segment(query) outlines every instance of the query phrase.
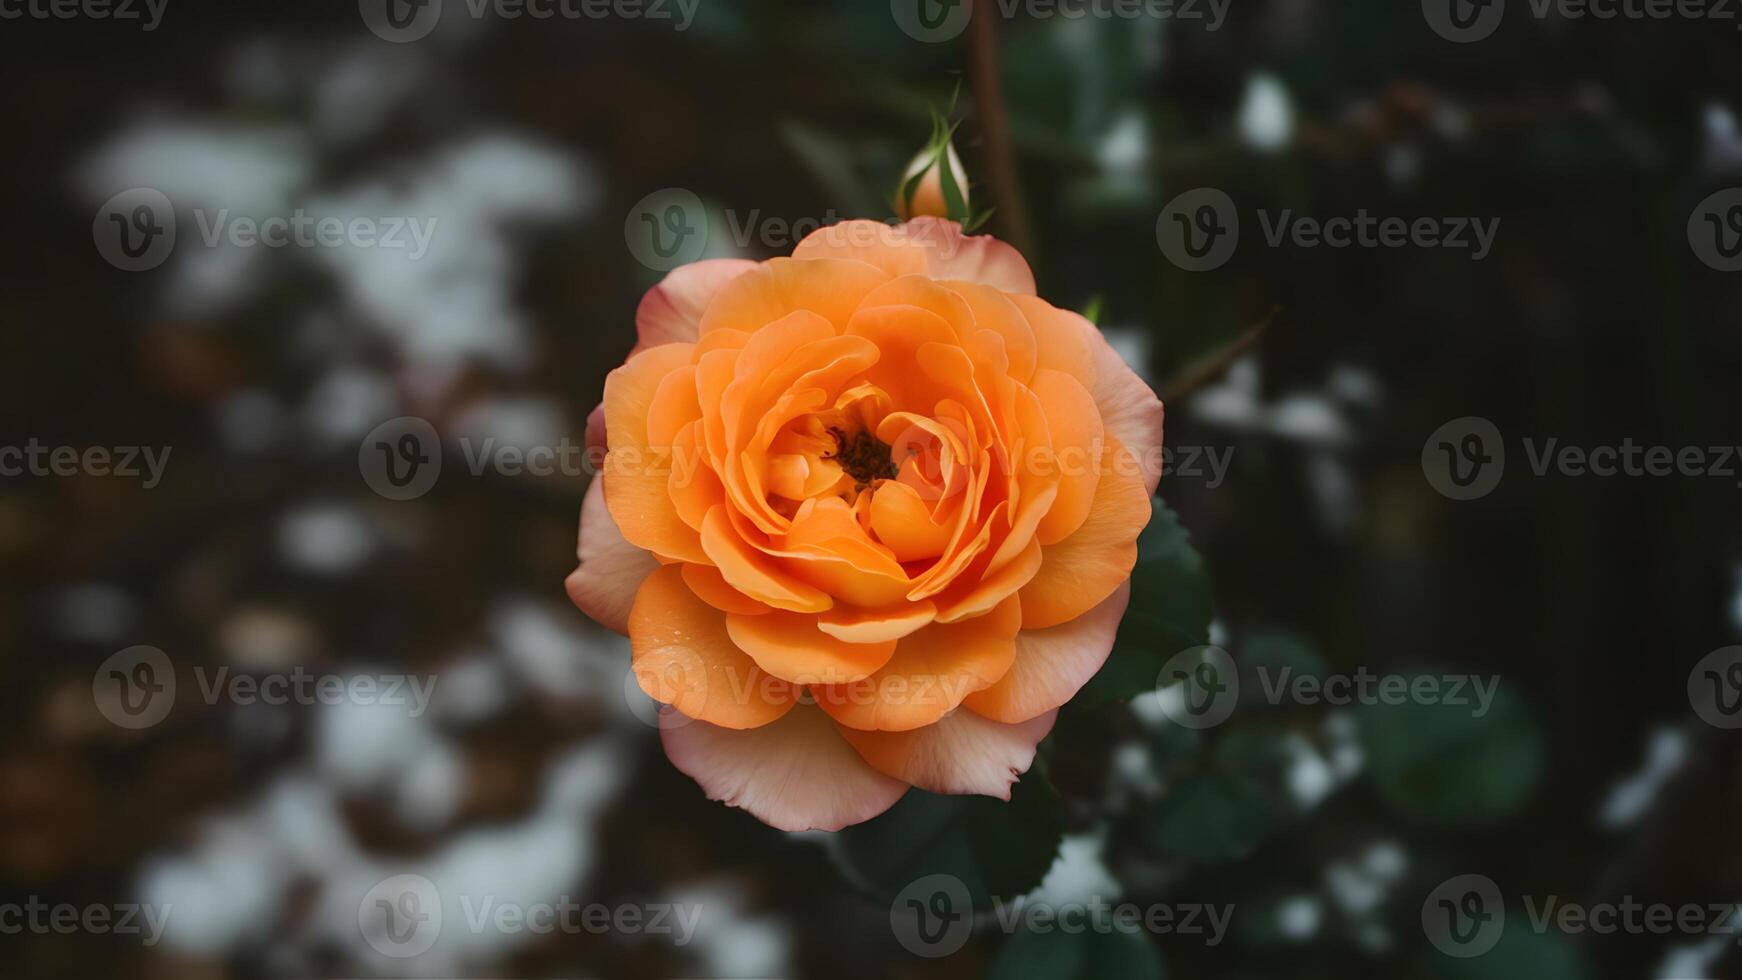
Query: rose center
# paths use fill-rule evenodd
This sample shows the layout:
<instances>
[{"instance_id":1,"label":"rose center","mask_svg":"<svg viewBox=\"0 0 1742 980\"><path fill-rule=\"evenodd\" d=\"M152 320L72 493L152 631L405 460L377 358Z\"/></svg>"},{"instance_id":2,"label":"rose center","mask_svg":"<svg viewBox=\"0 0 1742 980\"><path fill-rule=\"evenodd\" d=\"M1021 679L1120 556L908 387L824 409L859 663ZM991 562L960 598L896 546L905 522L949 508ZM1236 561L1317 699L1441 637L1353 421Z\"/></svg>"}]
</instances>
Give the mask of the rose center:
<instances>
[{"instance_id":1,"label":"rose center","mask_svg":"<svg viewBox=\"0 0 1742 980\"><path fill-rule=\"evenodd\" d=\"M891 447L881 441L868 431L860 430L850 434L840 429L830 429L837 445L835 460L861 489L878 479L895 479L899 474L899 470L892 457Z\"/></svg>"}]
</instances>

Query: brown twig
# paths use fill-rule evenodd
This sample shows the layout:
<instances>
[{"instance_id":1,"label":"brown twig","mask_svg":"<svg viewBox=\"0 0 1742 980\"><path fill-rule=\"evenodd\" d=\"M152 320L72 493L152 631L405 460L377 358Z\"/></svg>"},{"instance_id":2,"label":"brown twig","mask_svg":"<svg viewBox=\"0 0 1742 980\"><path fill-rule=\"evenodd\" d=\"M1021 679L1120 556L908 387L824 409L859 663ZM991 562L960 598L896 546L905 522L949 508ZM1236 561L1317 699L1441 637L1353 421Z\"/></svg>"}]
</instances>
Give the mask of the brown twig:
<instances>
[{"instance_id":1,"label":"brown twig","mask_svg":"<svg viewBox=\"0 0 1742 980\"><path fill-rule=\"evenodd\" d=\"M1033 242L1020 186L1002 88L997 25L997 5L983 2L975 7L971 16L972 45L970 63L975 103L979 113L987 167L987 181L993 193L996 219L1000 222L1005 240L1031 259Z\"/></svg>"},{"instance_id":2,"label":"brown twig","mask_svg":"<svg viewBox=\"0 0 1742 980\"><path fill-rule=\"evenodd\" d=\"M1163 401L1172 403L1186 398L1217 380L1238 360L1256 346L1281 311L1281 306L1273 306L1262 320L1247 329L1233 341L1203 360L1186 368L1172 380L1164 385Z\"/></svg>"}]
</instances>

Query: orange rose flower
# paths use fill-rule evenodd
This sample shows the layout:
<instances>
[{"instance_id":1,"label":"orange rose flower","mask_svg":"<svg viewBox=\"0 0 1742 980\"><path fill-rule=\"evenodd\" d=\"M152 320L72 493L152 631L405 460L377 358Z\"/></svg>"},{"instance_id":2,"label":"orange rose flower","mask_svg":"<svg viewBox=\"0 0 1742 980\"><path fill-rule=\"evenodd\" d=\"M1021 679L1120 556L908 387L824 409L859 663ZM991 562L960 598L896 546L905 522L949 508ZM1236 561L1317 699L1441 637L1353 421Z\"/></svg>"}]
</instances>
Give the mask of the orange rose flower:
<instances>
[{"instance_id":1,"label":"orange rose flower","mask_svg":"<svg viewBox=\"0 0 1742 980\"><path fill-rule=\"evenodd\" d=\"M1104 663L1129 597L1128 579L1160 469L1163 406L1086 319L1036 299L1032 274L1017 251L989 236L964 236L956 223L925 217L897 226L854 220L808 236L788 259L703 261L675 270L641 302L638 347L608 378L601 410L608 453L582 507L578 569L566 580L570 597L594 619L629 636L639 685L668 708L660 730L668 757L709 794L784 830L837 829L881 814L910 787L1007 798L1063 706Z\"/></svg>"}]
</instances>

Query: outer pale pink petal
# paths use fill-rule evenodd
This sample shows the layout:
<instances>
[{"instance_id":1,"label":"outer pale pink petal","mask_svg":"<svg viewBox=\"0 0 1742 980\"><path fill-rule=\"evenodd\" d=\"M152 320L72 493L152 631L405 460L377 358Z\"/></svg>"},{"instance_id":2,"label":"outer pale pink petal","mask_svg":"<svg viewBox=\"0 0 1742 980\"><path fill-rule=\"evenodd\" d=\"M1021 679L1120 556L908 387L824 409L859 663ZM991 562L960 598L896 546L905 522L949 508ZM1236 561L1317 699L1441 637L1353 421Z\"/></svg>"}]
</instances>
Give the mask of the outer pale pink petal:
<instances>
[{"instance_id":1,"label":"outer pale pink petal","mask_svg":"<svg viewBox=\"0 0 1742 980\"><path fill-rule=\"evenodd\" d=\"M719 289L744 272L756 266L756 262L739 259L708 259L677 267L644 295L636 314L638 340L637 349L675 342L696 342L699 338L699 323L708 303Z\"/></svg>"},{"instance_id":2,"label":"outer pale pink petal","mask_svg":"<svg viewBox=\"0 0 1742 980\"><path fill-rule=\"evenodd\" d=\"M1010 671L992 686L967 696L964 706L983 716L1003 723L1017 723L1043 715L1066 704L1094 675L1106 661L1130 596L1129 580L1106 599L1074 620L1044 629L1025 629L1016 636L1016 657Z\"/></svg>"},{"instance_id":3,"label":"outer pale pink petal","mask_svg":"<svg viewBox=\"0 0 1742 980\"><path fill-rule=\"evenodd\" d=\"M1030 295L1035 294L1035 281L1028 263L1015 248L989 235L964 235L958 222L932 217L919 217L904 225L910 238L926 245L930 253L929 274L935 279L979 282L1012 293Z\"/></svg>"},{"instance_id":4,"label":"outer pale pink petal","mask_svg":"<svg viewBox=\"0 0 1742 980\"><path fill-rule=\"evenodd\" d=\"M585 436L589 459L596 463L595 456L601 459L608 446L603 402L600 402L587 416Z\"/></svg>"},{"instance_id":5,"label":"outer pale pink petal","mask_svg":"<svg viewBox=\"0 0 1742 980\"><path fill-rule=\"evenodd\" d=\"M1038 743L1053 727L1057 711L1049 711L1020 724L1004 724L960 708L930 726L907 732L867 732L841 728L841 733L868 763L882 772L923 789L944 794L982 794L1009 801L1012 784L1031 766Z\"/></svg>"},{"instance_id":6,"label":"outer pale pink petal","mask_svg":"<svg viewBox=\"0 0 1742 980\"><path fill-rule=\"evenodd\" d=\"M936 280L958 280L985 284L1010 293L1033 295L1036 289L1031 269L1016 249L990 236L965 236L957 222L924 216L897 226L866 220L847 221L816 230L794 249L793 258L829 258L854 259L878 266L893 276L920 272Z\"/></svg>"},{"instance_id":7,"label":"outer pale pink petal","mask_svg":"<svg viewBox=\"0 0 1742 980\"><path fill-rule=\"evenodd\" d=\"M628 618L637 591L643 580L660 565L652 554L629 543L621 534L604 503L602 479L594 478L586 494L582 506L578 546L579 566L566 579L565 586L570 599L586 614L604 626L626 635Z\"/></svg>"},{"instance_id":8,"label":"outer pale pink petal","mask_svg":"<svg viewBox=\"0 0 1742 980\"><path fill-rule=\"evenodd\" d=\"M799 704L775 722L749 730L730 730L699 721L660 730L664 747L673 765L697 781L709 798L747 811L770 826L784 831L835 830L870 819L886 810L904 794L909 785L871 768L842 736L830 718L815 707Z\"/></svg>"},{"instance_id":9,"label":"outer pale pink petal","mask_svg":"<svg viewBox=\"0 0 1742 980\"><path fill-rule=\"evenodd\" d=\"M1100 409L1106 432L1118 441L1143 469L1146 489L1151 495L1155 493L1161 473L1163 437L1164 406L1154 391L1130 368L1093 325L1084 319L1081 324L1095 334L1094 347L1098 376L1091 393Z\"/></svg>"},{"instance_id":10,"label":"outer pale pink petal","mask_svg":"<svg viewBox=\"0 0 1742 980\"><path fill-rule=\"evenodd\" d=\"M1028 318L1037 338L1040 365L1065 370L1084 381L1084 375L1094 374L1094 382L1088 388L1100 411L1107 434L1122 444L1127 455L1142 464L1146 490L1153 496L1160 477L1163 430L1163 405L1152 389L1130 368L1095 325L1077 313L1052 307L1041 300L1018 296L1011 299ZM1072 369L1085 363L1093 370Z\"/></svg>"}]
</instances>

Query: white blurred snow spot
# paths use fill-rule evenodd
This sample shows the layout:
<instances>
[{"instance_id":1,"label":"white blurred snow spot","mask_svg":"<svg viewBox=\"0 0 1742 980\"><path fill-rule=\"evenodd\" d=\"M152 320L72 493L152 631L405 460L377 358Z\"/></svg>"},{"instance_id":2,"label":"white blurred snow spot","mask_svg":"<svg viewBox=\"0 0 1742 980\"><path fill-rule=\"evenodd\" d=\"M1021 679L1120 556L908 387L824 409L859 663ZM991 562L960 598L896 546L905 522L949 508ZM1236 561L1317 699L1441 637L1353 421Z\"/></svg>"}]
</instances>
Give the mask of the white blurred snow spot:
<instances>
[{"instance_id":1,"label":"white blurred snow spot","mask_svg":"<svg viewBox=\"0 0 1742 980\"><path fill-rule=\"evenodd\" d=\"M1242 139L1250 146L1262 152L1274 152L1287 146L1292 140L1295 128L1294 111L1289 94L1279 78L1266 73L1256 73L1249 78L1238 116L1238 126Z\"/></svg>"}]
</instances>

